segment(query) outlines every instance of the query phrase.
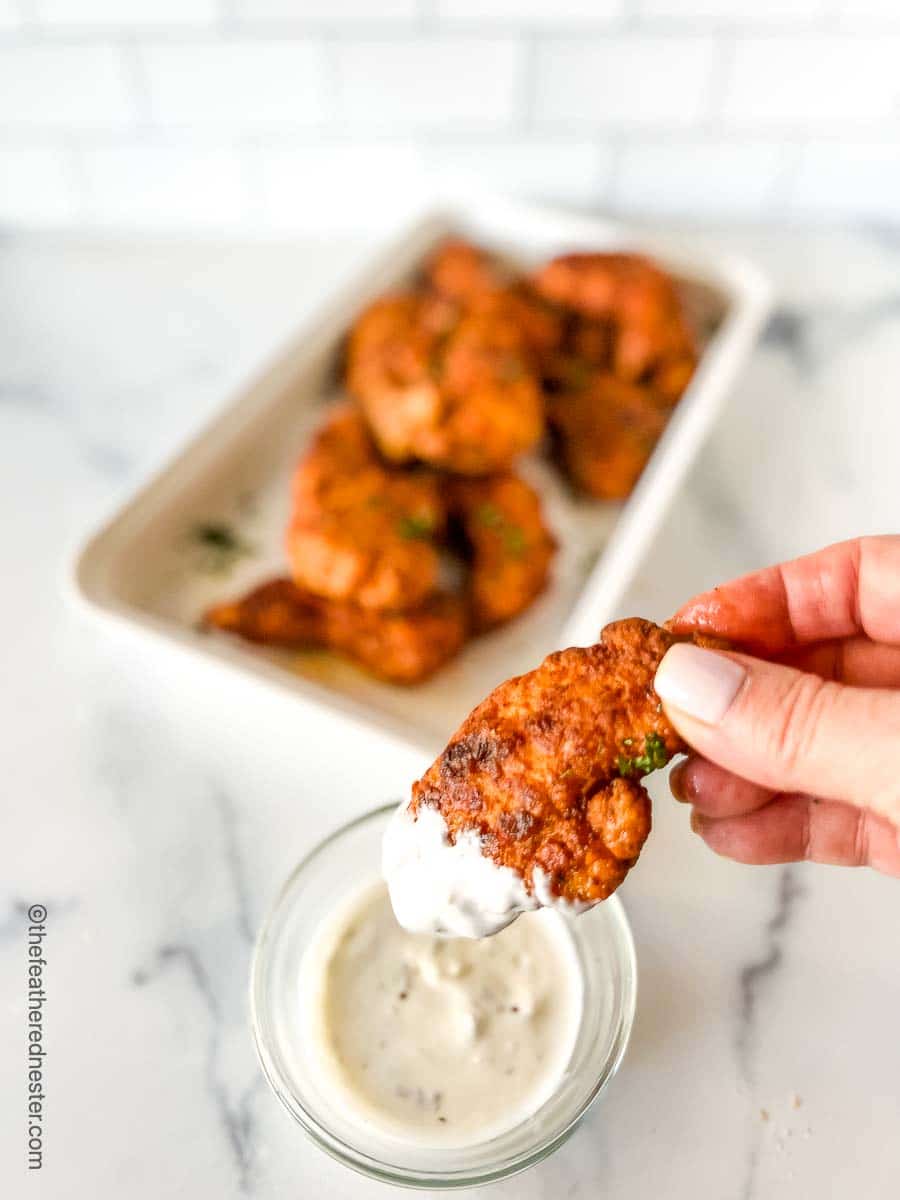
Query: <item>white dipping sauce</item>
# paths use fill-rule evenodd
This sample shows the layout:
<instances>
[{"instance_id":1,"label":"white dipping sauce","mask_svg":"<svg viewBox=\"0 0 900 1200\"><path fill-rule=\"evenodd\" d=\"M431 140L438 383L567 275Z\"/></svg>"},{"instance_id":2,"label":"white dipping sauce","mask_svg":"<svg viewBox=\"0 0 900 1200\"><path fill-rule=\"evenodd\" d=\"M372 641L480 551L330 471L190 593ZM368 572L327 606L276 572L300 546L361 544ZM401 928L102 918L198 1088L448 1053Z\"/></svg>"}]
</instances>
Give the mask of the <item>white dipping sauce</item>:
<instances>
[{"instance_id":1,"label":"white dipping sauce","mask_svg":"<svg viewBox=\"0 0 900 1200\"><path fill-rule=\"evenodd\" d=\"M443 816L433 807L420 806L414 818L405 802L399 806L384 834L381 865L398 921L411 932L443 933L459 937L482 938L505 928L521 913L548 906L573 916L590 908L589 904L564 901L551 893L547 876L537 867L533 873L533 893L529 892L521 875L509 867L499 865L482 853L481 840L476 831L464 831L451 844Z\"/></svg>"},{"instance_id":2,"label":"white dipping sauce","mask_svg":"<svg viewBox=\"0 0 900 1200\"><path fill-rule=\"evenodd\" d=\"M323 925L302 963L305 1016L321 1075L320 1083L348 1116L350 1111L369 1127L420 1145L463 1146L485 1141L528 1118L553 1094L567 1068L578 1035L582 1010L582 976L574 944L563 919L551 910L528 914L497 936L483 940L451 939L407 932L396 921L386 886L380 882L365 886Z\"/></svg>"}]
</instances>

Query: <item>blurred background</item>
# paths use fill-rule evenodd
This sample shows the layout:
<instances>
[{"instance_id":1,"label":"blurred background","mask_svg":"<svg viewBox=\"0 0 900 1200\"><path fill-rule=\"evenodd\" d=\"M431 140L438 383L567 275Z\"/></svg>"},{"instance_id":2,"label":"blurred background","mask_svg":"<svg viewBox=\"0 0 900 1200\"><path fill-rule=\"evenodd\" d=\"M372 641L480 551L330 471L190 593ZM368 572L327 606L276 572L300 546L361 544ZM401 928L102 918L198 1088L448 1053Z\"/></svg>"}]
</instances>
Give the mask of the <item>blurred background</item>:
<instances>
[{"instance_id":1,"label":"blurred background","mask_svg":"<svg viewBox=\"0 0 900 1200\"><path fill-rule=\"evenodd\" d=\"M900 215L900 3L887 0L0 0L0 223L18 225L170 230L306 231L374 226L436 185L470 180L515 195L658 217L774 222L893 221Z\"/></svg>"},{"instance_id":2,"label":"blurred background","mask_svg":"<svg viewBox=\"0 0 900 1200\"><path fill-rule=\"evenodd\" d=\"M0 1061L23 1071L0 1097L0 1197L25 1196L24 959L27 905L40 902L49 912L47 1166L27 1191L41 1200L285 1200L381 1200L395 1193L351 1175L301 1137L265 1087L248 1033L247 980L253 941L279 884L324 833L377 803L403 795L424 765L421 757L310 706L296 712L277 691L233 689L191 660L84 621L64 586L77 545L218 410L370 255L376 230L446 186L465 185L636 219L701 256L746 255L772 284L773 314L617 611L663 619L691 595L725 579L856 534L896 531L900 404L900 0L0 0L0 540L8 586L0 590L0 779ZM489 1193L489 1200L584 1200L599 1195L637 1200L900 1196L897 882L866 871L738 868L704 849L656 776L653 836L625 895L640 960L641 997L629 1058L608 1099L557 1156Z\"/></svg>"}]
</instances>

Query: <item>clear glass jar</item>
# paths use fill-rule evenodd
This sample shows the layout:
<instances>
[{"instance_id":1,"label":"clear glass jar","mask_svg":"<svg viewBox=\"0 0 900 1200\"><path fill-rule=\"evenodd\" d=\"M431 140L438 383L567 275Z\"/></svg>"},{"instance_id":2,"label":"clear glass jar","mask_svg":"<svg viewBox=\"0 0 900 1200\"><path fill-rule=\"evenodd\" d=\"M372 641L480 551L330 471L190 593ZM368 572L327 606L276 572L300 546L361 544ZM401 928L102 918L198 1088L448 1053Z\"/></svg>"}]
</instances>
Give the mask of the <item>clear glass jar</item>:
<instances>
[{"instance_id":1,"label":"clear glass jar","mask_svg":"<svg viewBox=\"0 0 900 1200\"><path fill-rule=\"evenodd\" d=\"M459 1148L424 1147L368 1129L337 1106L309 1069L299 1016L301 961L319 925L345 897L367 879L377 877L382 834L395 806L391 804L361 817L328 837L302 861L286 882L259 935L252 967L251 1004L253 1032L263 1070L276 1095L313 1140L333 1157L368 1176L396 1184L437 1189L478 1185L508 1177L544 1159L565 1141L615 1073L624 1055L634 1016L637 976L633 942L623 907L615 896L570 923L583 979L583 1010L581 1024L569 1066L554 1094L530 1117L491 1140Z\"/></svg>"}]
</instances>

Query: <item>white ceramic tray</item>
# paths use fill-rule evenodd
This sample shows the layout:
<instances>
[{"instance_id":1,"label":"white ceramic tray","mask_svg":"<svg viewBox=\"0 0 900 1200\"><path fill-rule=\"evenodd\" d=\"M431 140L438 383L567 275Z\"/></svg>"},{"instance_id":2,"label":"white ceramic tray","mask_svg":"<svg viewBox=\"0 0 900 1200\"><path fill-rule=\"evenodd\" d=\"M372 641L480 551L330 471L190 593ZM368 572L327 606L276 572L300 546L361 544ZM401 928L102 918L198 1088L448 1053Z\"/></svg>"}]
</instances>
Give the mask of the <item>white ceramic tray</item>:
<instances>
[{"instance_id":1,"label":"white ceramic tray","mask_svg":"<svg viewBox=\"0 0 900 1200\"><path fill-rule=\"evenodd\" d=\"M287 698L326 705L429 751L441 745L464 716L498 681L536 664L545 653L568 644L589 644L614 612L673 494L687 470L758 333L769 308L768 286L752 266L736 259L706 258L693 251L689 237L656 239L611 223L494 200L436 208L385 247L269 367L166 467L90 538L75 561L75 591L93 612L144 635L166 639L199 659L214 660L280 689ZM560 542L552 585L528 612L505 628L471 642L458 657L424 684L407 689L375 681L344 661L320 651L284 652L251 646L197 630L198 617L208 604L237 594L270 574L284 574L283 530L288 514L288 478L307 437L339 390L335 374L336 353L353 318L373 296L408 279L435 243L451 233L469 236L525 266L568 250L624 247L658 257L682 282L688 299L697 307L707 331L700 365L631 497L622 505L573 498L554 468L536 458L522 463L522 470L541 490L547 517ZM199 530L223 525L236 534L240 553L202 543Z\"/></svg>"}]
</instances>

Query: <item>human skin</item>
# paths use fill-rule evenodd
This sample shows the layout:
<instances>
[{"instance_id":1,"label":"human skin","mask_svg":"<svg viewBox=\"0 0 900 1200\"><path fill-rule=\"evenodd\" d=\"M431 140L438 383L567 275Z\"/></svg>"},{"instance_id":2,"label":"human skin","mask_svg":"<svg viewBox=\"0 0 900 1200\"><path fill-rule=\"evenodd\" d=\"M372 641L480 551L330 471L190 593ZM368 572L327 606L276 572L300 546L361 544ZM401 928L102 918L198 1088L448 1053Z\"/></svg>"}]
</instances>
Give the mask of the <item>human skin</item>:
<instances>
[{"instance_id":1,"label":"human skin","mask_svg":"<svg viewBox=\"0 0 900 1200\"><path fill-rule=\"evenodd\" d=\"M900 536L860 537L752 574L703 594L687 603L667 625L677 633L694 632L726 638L749 653L715 651L679 643L665 655L654 681L668 718L694 752L670 774L674 797L692 805L692 827L715 852L747 864L777 863L804 860L850 866L867 865L892 876L900 874Z\"/></svg>"}]
</instances>

